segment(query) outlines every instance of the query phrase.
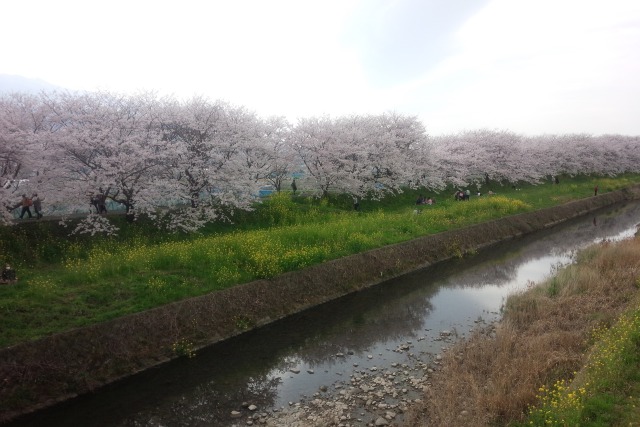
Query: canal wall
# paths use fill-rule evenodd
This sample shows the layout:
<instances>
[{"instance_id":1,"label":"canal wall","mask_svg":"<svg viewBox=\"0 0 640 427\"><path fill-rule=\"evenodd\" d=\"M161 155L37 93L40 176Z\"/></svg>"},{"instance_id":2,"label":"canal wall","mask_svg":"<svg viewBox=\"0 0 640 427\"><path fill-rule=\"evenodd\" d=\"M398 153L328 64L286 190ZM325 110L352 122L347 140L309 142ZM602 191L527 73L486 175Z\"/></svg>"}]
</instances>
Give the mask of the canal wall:
<instances>
[{"instance_id":1,"label":"canal wall","mask_svg":"<svg viewBox=\"0 0 640 427\"><path fill-rule=\"evenodd\" d=\"M180 356L188 356L196 350L325 302L450 258L464 256L485 247L547 228L605 207L640 198L640 185L571 202L555 207L508 217L456 230L436 234L346 257L266 280L259 280L222 291L186 300L88 327L73 330L0 350L0 424L21 414L37 410L95 389Z\"/></svg>"}]
</instances>

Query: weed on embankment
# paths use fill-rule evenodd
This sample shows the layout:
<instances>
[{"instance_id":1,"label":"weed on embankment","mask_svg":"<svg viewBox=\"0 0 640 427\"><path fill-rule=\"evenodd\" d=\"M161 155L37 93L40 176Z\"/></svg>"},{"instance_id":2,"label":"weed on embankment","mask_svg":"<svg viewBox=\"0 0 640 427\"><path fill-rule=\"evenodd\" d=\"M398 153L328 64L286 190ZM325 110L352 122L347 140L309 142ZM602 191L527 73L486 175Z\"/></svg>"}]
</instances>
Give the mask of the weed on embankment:
<instances>
[{"instance_id":1,"label":"weed on embankment","mask_svg":"<svg viewBox=\"0 0 640 427\"><path fill-rule=\"evenodd\" d=\"M507 300L503 319L494 331L477 331L474 336L451 349L444 359L442 368L433 379L433 386L427 391L424 405L414 409L409 425L486 426L508 425L517 426L593 426L630 425L640 419L640 352L640 237L616 243L604 242L579 252L576 263L558 271L554 277L539 285L533 284L527 291L510 296Z\"/></svg>"}]
</instances>

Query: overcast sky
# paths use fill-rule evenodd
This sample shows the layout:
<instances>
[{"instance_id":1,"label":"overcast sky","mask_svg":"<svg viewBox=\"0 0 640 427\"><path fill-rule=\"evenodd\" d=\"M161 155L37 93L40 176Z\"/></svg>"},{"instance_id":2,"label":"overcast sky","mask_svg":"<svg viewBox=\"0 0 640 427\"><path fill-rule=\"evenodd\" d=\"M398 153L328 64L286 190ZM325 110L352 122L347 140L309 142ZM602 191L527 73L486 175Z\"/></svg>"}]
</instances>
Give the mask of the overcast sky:
<instances>
[{"instance_id":1,"label":"overcast sky","mask_svg":"<svg viewBox=\"0 0 640 427\"><path fill-rule=\"evenodd\" d=\"M151 90L181 98L199 95L244 106L262 116L283 115L294 121L298 117L395 112L418 116L432 135L482 128L511 130L522 134L575 133L640 135L640 0L200 0L113 0L106 2L79 0L0 1L0 39L2 43L0 73L40 79L71 90L105 89L120 92Z\"/></svg>"}]
</instances>

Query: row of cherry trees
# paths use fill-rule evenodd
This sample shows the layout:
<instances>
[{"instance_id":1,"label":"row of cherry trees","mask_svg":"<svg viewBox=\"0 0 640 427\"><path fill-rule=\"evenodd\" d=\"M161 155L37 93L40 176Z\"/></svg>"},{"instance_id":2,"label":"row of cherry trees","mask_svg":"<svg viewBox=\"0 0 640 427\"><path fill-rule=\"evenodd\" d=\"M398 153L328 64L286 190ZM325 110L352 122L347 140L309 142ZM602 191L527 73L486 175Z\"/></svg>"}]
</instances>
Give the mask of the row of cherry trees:
<instances>
[{"instance_id":1,"label":"row of cherry trees","mask_svg":"<svg viewBox=\"0 0 640 427\"><path fill-rule=\"evenodd\" d=\"M21 194L38 193L47 206L88 211L89 198L99 194L124 207L130 216L147 215L164 229L193 231L235 209L250 209L259 186L269 182L279 190L291 181L292 173L300 173L299 188L319 196L334 192L346 193L358 198L375 198L413 186L437 191L450 184L465 186L490 180L504 182L538 182L546 176L561 174L589 174L614 175L626 172L638 172L640 167L640 138L615 135L600 136L574 135L526 137L509 132L482 130L429 138L422 123L415 117L391 113L379 115L303 118L293 125L281 117L261 118L242 107L196 97L184 102L145 93L133 96L108 93L54 93L32 95L16 93L0 97L0 205L14 207ZM77 232L114 232L114 227L106 217L91 213L78 226ZM2 209L0 220L9 224L12 217L9 209Z\"/></svg>"}]
</instances>

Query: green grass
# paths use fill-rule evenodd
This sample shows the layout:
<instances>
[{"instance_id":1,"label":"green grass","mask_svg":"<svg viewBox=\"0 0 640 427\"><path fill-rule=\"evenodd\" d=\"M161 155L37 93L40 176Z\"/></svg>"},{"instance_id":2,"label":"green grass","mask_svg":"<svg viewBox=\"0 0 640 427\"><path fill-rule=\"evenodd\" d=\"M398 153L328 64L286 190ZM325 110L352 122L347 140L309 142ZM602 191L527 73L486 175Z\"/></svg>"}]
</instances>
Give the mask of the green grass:
<instances>
[{"instance_id":1,"label":"green grass","mask_svg":"<svg viewBox=\"0 0 640 427\"><path fill-rule=\"evenodd\" d=\"M251 212L238 212L233 217L234 223L211 224L198 235L162 234L143 221L130 224L115 216L122 233L116 237L69 236L69 229L52 222L30 222L0 230L0 257L16 266L20 280L16 285L0 287L0 346L3 347L68 329L106 320L151 308L177 300L219 290L259 278L268 278L289 271L378 247L518 213L535 210L590 196L595 183L599 183L601 194L640 182L640 176L628 175L615 178L561 177L561 184L522 185L517 189L493 185L494 196L472 197L469 202L457 202L452 199L453 187L442 192L409 191L378 201L361 200L361 211L354 211L349 197L313 199L283 193L267 200ZM419 193L437 197L435 206L416 206L414 202ZM489 187L479 189L487 194Z\"/></svg>"}]
</instances>

